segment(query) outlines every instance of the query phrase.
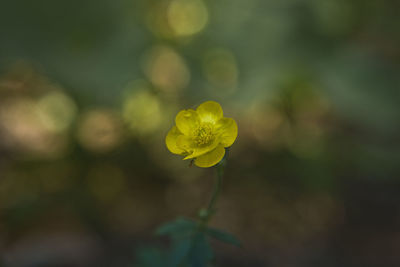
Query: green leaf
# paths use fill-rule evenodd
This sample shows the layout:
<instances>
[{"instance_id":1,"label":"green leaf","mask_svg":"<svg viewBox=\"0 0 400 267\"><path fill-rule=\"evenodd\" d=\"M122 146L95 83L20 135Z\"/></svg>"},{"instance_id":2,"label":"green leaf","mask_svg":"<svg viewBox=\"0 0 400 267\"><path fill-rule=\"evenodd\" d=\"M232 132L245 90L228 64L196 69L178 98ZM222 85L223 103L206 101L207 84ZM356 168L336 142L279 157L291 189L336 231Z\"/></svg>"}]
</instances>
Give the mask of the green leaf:
<instances>
[{"instance_id":1,"label":"green leaf","mask_svg":"<svg viewBox=\"0 0 400 267\"><path fill-rule=\"evenodd\" d=\"M194 237L192 245L190 252L189 259L190 266L195 267L206 267L212 259L213 257L213 252L211 247L207 239L207 236L202 232L200 232Z\"/></svg>"},{"instance_id":2,"label":"green leaf","mask_svg":"<svg viewBox=\"0 0 400 267\"><path fill-rule=\"evenodd\" d=\"M231 244L238 247L241 247L241 243L236 237L229 233L213 228L207 228L207 231L206 231L208 235L223 242Z\"/></svg>"},{"instance_id":3,"label":"green leaf","mask_svg":"<svg viewBox=\"0 0 400 267\"><path fill-rule=\"evenodd\" d=\"M136 259L135 266L142 267L158 267L165 266L165 261L166 257L165 252L164 252L160 249L156 247L143 247L138 249L136 253Z\"/></svg>"},{"instance_id":4,"label":"green leaf","mask_svg":"<svg viewBox=\"0 0 400 267\"><path fill-rule=\"evenodd\" d=\"M167 235L175 239L189 236L193 234L197 226L197 224L195 221L181 217L174 221L166 223L158 228L156 231L157 236L158 235Z\"/></svg>"},{"instance_id":5,"label":"green leaf","mask_svg":"<svg viewBox=\"0 0 400 267\"><path fill-rule=\"evenodd\" d=\"M185 238L187 239L181 239L173 243L171 250L169 253L168 262L168 266L174 267L177 266L188 266L186 265L185 264L187 259L191 248L192 242L190 238Z\"/></svg>"},{"instance_id":6,"label":"green leaf","mask_svg":"<svg viewBox=\"0 0 400 267\"><path fill-rule=\"evenodd\" d=\"M205 234L203 232L199 232L194 236L188 238L176 240L173 244L171 249L169 253L168 262L165 266L177 267L175 266L186 267L206 267L209 263L213 257L213 252Z\"/></svg>"}]
</instances>

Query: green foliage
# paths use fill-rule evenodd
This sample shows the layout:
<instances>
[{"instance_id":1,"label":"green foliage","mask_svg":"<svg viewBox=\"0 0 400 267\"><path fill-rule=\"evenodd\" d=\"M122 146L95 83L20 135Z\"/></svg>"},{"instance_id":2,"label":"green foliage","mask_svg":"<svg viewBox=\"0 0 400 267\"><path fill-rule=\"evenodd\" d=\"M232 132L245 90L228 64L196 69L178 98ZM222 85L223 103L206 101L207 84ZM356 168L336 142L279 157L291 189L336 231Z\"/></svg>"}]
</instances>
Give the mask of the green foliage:
<instances>
[{"instance_id":1,"label":"green foliage","mask_svg":"<svg viewBox=\"0 0 400 267\"><path fill-rule=\"evenodd\" d=\"M164 261L166 256L166 252L164 252L160 249L155 247L144 247L139 249L136 253L136 265L134 266L145 267L156 267L163 266Z\"/></svg>"},{"instance_id":2,"label":"green foliage","mask_svg":"<svg viewBox=\"0 0 400 267\"><path fill-rule=\"evenodd\" d=\"M238 247L241 247L241 243L236 237L229 233L213 228L207 228L206 233L210 236L216 239L225 243L231 244Z\"/></svg>"},{"instance_id":3,"label":"green foliage","mask_svg":"<svg viewBox=\"0 0 400 267\"><path fill-rule=\"evenodd\" d=\"M171 249L167 258L168 266L172 266L170 267L177 266L191 266L186 262L190 259L188 259L188 255L190 252L191 245L191 241L188 237L184 239L178 240L172 243L172 245Z\"/></svg>"},{"instance_id":4,"label":"green foliage","mask_svg":"<svg viewBox=\"0 0 400 267\"><path fill-rule=\"evenodd\" d=\"M157 229L156 232L157 235L166 235L172 238L173 239L178 239L186 236L186 237L191 235L194 231L197 226L197 222L186 218L180 217L174 221L169 222L164 224Z\"/></svg>"},{"instance_id":5,"label":"green foliage","mask_svg":"<svg viewBox=\"0 0 400 267\"><path fill-rule=\"evenodd\" d=\"M169 249L163 250L159 248L150 247L140 249L136 255L136 265L142 267L156 267L160 266L173 267L177 266L186 267L204 267L209 266L215 256L209 241L209 237L237 246L241 246L240 242L237 238L230 234L214 228L210 228L199 222L181 217L171 222L169 222L161 226L156 230L156 234L167 236L171 239L171 244Z\"/></svg>"},{"instance_id":6,"label":"green foliage","mask_svg":"<svg viewBox=\"0 0 400 267\"><path fill-rule=\"evenodd\" d=\"M189 264L189 266L198 267L203 267L207 266L209 262L213 259L213 252L206 235L205 236L204 232L200 232L192 239L192 243L190 251L187 260Z\"/></svg>"}]
</instances>

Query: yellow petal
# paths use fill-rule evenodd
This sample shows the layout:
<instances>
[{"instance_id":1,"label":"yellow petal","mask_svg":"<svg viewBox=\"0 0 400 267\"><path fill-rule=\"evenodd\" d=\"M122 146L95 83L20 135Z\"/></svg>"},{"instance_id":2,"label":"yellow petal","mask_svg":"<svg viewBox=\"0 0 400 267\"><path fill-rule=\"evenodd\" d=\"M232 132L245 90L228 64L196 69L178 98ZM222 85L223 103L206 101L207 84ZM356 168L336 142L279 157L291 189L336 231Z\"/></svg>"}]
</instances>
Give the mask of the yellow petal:
<instances>
[{"instance_id":1,"label":"yellow petal","mask_svg":"<svg viewBox=\"0 0 400 267\"><path fill-rule=\"evenodd\" d=\"M176 125L179 130L185 135L189 135L193 133L193 132L198 126L199 122L199 118L197 114L194 110L190 109L186 110L183 110L178 113L175 119Z\"/></svg>"},{"instance_id":2,"label":"yellow petal","mask_svg":"<svg viewBox=\"0 0 400 267\"><path fill-rule=\"evenodd\" d=\"M216 164L221 161L225 154L225 148L220 144L213 150L203 155L196 158L195 162L194 162L196 166L205 168L208 167L214 166Z\"/></svg>"},{"instance_id":3,"label":"yellow petal","mask_svg":"<svg viewBox=\"0 0 400 267\"><path fill-rule=\"evenodd\" d=\"M180 149L177 145L177 141L178 137L182 135L182 134L175 125L174 125L168 133L165 140L167 148L169 149L169 151L175 154L180 154L184 153L184 150Z\"/></svg>"},{"instance_id":4,"label":"yellow petal","mask_svg":"<svg viewBox=\"0 0 400 267\"><path fill-rule=\"evenodd\" d=\"M192 142L192 138L184 135L179 135L177 139L177 147L185 152L190 155L191 154L192 154L195 148L195 145L193 141Z\"/></svg>"},{"instance_id":5,"label":"yellow petal","mask_svg":"<svg viewBox=\"0 0 400 267\"><path fill-rule=\"evenodd\" d=\"M220 138L216 138L210 145L204 146L197 146L194 144L191 146L192 150L190 154L184 158L184 160L189 159L195 158L205 154L213 150L221 143L221 139Z\"/></svg>"},{"instance_id":6,"label":"yellow petal","mask_svg":"<svg viewBox=\"0 0 400 267\"><path fill-rule=\"evenodd\" d=\"M199 105L199 106L196 110L197 113L199 117L202 122L216 123L217 121L223 117L223 111L219 103L218 103L214 101L208 101Z\"/></svg>"},{"instance_id":7,"label":"yellow petal","mask_svg":"<svg viewBox=\"0 0 400 267\"><path fill-rule=\"evenodd\" d=\"M217 122L216 127L217 130L220 134L221 138L221 143L224 147L228 147L232 145L236 139L238 134L238 128L236 122L231 118L222 118Z\"/></svg>"}]
</instances>

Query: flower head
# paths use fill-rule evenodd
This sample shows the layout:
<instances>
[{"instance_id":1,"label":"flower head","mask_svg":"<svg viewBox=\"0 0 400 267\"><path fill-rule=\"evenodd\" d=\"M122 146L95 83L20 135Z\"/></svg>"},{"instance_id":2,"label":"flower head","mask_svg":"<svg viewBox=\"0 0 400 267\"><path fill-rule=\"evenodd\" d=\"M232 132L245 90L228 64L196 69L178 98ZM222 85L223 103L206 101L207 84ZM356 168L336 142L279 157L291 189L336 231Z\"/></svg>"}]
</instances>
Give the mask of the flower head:
<instances>
[{"instance_id":1,"label":"flower head","mask_svg":"<svg viewBox=\"0 0 400 267\"><path fill-rule=\"evenodd\" d=\"M173 126L166 137L166 146L172 153L184 156L184 160L189 159L193 159L196 166L203 167L210 167L221 161L225 154L225 148L231 146L234 142L237 136L238 130L236 122L231 118L227 118L223 117L223 111L219 103L212 101L207 101L198 106L197 110L189 109L180 111L177 115L175 119L176 126Z\"/></svg>"}]
</instances>

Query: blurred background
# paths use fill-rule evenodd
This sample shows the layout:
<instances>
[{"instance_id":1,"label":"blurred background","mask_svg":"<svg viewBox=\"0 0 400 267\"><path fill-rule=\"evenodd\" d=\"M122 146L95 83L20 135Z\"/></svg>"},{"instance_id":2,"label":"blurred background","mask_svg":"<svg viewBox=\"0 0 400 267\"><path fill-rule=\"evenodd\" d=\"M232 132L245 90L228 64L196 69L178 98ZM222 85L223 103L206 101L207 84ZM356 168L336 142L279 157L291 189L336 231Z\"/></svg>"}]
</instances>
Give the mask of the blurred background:
<instances>
[{"instance_id":1,"label":"blurred background","mask_svg":"<svg viewBox=\"0 0 400 267\"><path fill-rule=\"evenodd\" d=\"M207 99L221 102L226 116L235 118L239 127L238 139L231 149L218 211L210 225L232 232L244 243L242 249L214 242L217 266L325 267L400 266L400 29L400 2L395 0L218 0L124 0L102 1L2 0L0 6L0 259L2 266L133 266L139 250L144 246L166 244L153 234L158 225L182 215L194 218L198 210L209 201L214 175L213 169L189 168L188 162L167 151L163 140L179 110L196 106Z\"/></svg>"}]
</instances>

